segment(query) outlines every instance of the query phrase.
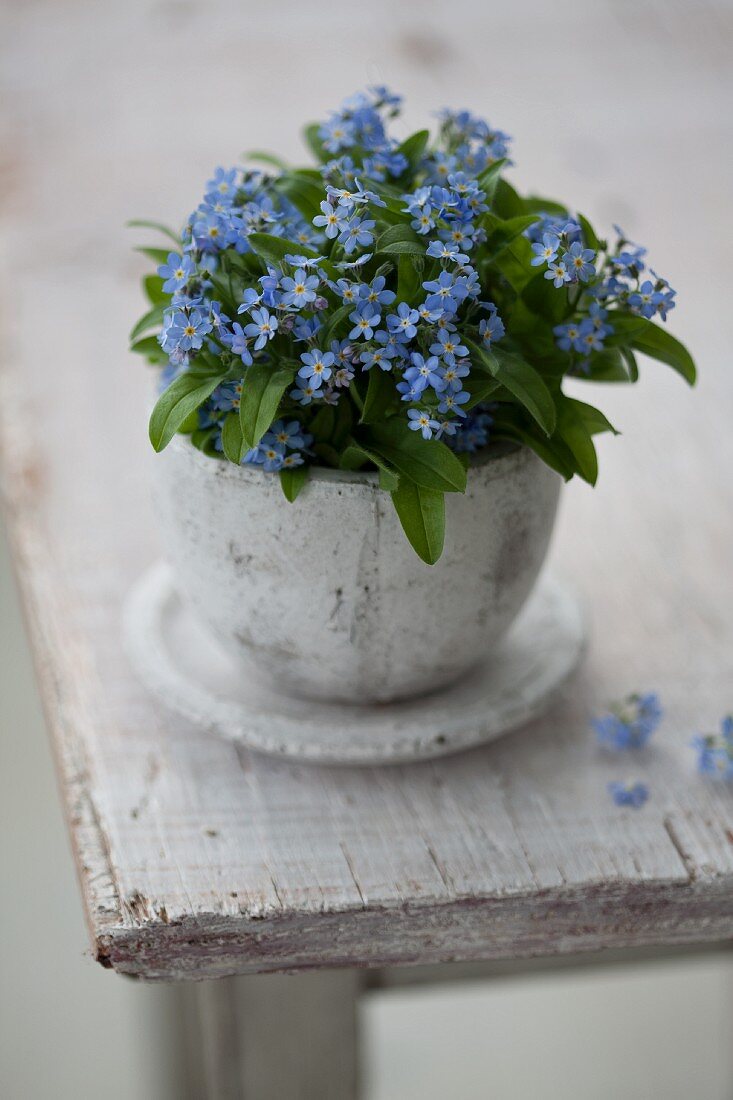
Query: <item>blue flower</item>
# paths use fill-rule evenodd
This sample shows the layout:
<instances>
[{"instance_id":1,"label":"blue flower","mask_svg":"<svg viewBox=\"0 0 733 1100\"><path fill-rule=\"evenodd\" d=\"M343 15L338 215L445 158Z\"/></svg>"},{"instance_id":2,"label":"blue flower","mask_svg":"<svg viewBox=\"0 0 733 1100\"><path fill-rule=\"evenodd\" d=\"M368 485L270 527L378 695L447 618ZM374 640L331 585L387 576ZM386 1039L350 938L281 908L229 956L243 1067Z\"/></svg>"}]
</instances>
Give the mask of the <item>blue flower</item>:
<instances>
[{"instance_id":1,"label":"blue flower","mask_svg":"<svg viewBox=\"0 0 733 1100\"><path fill-rule=\"evenodd\" d=\"M444 310L454 312L459 302L455 295L456 285L455 276L447 271L442 271L437 280L423 282L422 287L430 293L426 301L427 307L434 308L441 305Z\"/></svg>"},{"instance_id":2,"label":"blue flower","mask_svg":"<svg viewBox=\"0 0 733 1100\"><path fill-rule=\"evenodd\" d=\"M259 446L260 453L263 467L266 472L276 472L282 468L285 454L285 449L282 445L272 442L265 442L264 437Z\"/></svg>"},{"instance_id":3,"label":"blue flower","mask_svg":"<svg viewBox=\"0 0 733 1100\"><path fill-rule=\"evenodd\" d=\"M166 340L179 351L199 350L203 344L203 338L212 331L212 326L209 320L199 310L193 309L188 315L184 312L180 312L175 315L166 335ZM168 350L167 343L164 349Z\"/></svg>"},{"instance_id":4,"label":"blue flower","mask_svg":"<svg viewBox=\"0 0 733 1100\"><path fill-rule=\"evenodd\" d=\"M579 325L573 341L573 346L575 350L587 355L591 352L603 349L603 334L591 318L586 318Z\"/></svg>"},{"instance_id":5,"label":"blue flower","mask_svg":"<svg viewBox=\"0 0 733 1100\"><path fill-rule=\"evenodd\" d=\"M451 241L441 241L432 241L428 247L426 254L431 257L446 260L452 261L460 265L464 265L469 263L469 259L468 255L461 253L456 243Z\"/></svg>"},{"instance_id":6,"label":"blue flower","mask_svg":"<svg viewBox=\"0 0 733 1100\"><path fill-rule=\"evenodd\" d=\"M454 414L462 418L467 416L466 411L460 407L470 399L470 395L467 391L463 391L457 392L445 392L441 394L441 398L438 407L438 411L444 414L449 413Z\"/></svg>"},{"instance_id":7,"label":"blue flower","mask_svg":"<svg viewBox=\"0 0 733 1100\"><path fill-rule=\"evenodd\" d=\"M316 274L308 276L304 269L298 269L292 277L283 277L280 281L280 285L284 292L282 299L283 305L292 305L299 309L316 299L316 290L319 284L319 278Z\"/></svg>"},{"instance_id":8,"label":"blue flower","mask_svg":"<svg viewBox=\"0 0 733 1100\"><path fill-rule=\"evenodd\" d=\"M417 307L420 320L428 324L432 324L438 321L443 314L443 308L442 304L429 306L427 301Z\"/></svg>"},{"instance_id":9,"label":"blue flower","mask_svg":"<svg viewBox=\"0 0 733 1100\"><path fill-rule=\"evenodd\" d=\"M584 248L580 242L574 242L568 249L563 257L563 261L573 277L584 283L596 274L593 262L596 254L594 250L588 248Z\"/></svg>"},{"instance_id":10,"label":"blue flower","mask_svg":"<svg viewBox=\"0 0 733 1100\"><path fill-rule=\"evenodd\" d=\"M243 293L242 301L237 310L238 314L248 312L261 301L262 295L257 292L254 288L250 287L245 289ZM277 280L275 277L275 288L277 285ZM274 277L262 277L271 279Z\"/></svg>"},{"instance_id":11,"label":"blue flower","mask_svg":"<svg viewBox=\"0 0 733 1100\"><path fill-rule=\"evenodd\" d=\"M358 247L367 247L373 242L374 238L372 231L376 225L375 221L352 216L349 220L342 223L342 228L337 241L342 245L346 254L351 254Z\"/></svg>"},{"instance_id":12,"label":"blue flower","mask_svg":"<svg viewBox=\"0 0 733 1100\"><path fill-rule=\"evenodd\" d=\"M280 295L278 290L279 282L279 275L271 269L267 275L261 276L258 280L262 288L262 293L261 297L265 305L271 308L276 308L279 303Z\"/></svg>"},{"instance_id":13,"label":"blue flower","mask_svg":"<svg viewBox=\"0 0 733 1100\"><path fill-rule=\"evenodd\" d=\"M272 423L269 431L263 438L262 442L272 442L283 446L290 450L295 450L309 446L312 441L312 436L303 432L299 421L295 420L287 422L281 419Z\"/></svg>"},{"instance_id":14,"label":"blue flower","mask_svg":"<svg viewBox=\"0 0 733 1100\"><path fill-rule=\"evenodd\" d=\"M337 152L341 149L351 147L355 142L354 127L351 122L340 115L335 115L319 128L319 136L323 142L325 148L330 152Z\"/></svg>"},{"instance_id":15,"label":"blue flower","mask_svg":"<svg viewBox=\"0 0 733 1100\"><path fill-rule=\"evenodd\" d=\"M459 425L454 438L448 442L457 453L473 453L489 443L489 429L493 423L493 417L487 412L474 409Z\"/></svg>"},{"instance_id":16,"label":"blue flower","mask_svg":"<svg viewBox=\"0 0 733 1100\"><path fill-rule=\"evenodd\" d=\"M560 260L553 263L544 274L544 279L552 280L555 287L560 288L571 280L571 276L566 267L563 261Z\"/></svg>"},{"instance_id":17,"label":"blue flower","mask_svg":"<svg viewBox=\"0 0 733 1100\"><path fill-rule=\"evenodd\" d=\"M385 348L375 348L373 349L368 349L361 353L359 357L365 371L369 371L373 366L377 366L384 371L389 371L391 368L391 360L393 357L388 354Z\"/></svg>"},{"instance_id":18,"label":"blue flower","mask_svg":"<svg viewBox=\"0 0 733 1100\"><path fill-rule=\"evenodd\" d=\"M286 254L283 258L284 262L296 268L302 268L307 270L313 268L317 268L319 264L327 257L323 256L309 257L299 254Z\"/></svg>"},{"instance_id":19,"label":"blue flower","mask_svg":"<svg viewBox=\"0 0 733 1100\"><path fill-rule=\"evenodd\" d=\"M209 398L209 403L212 409L218 412L228 412L239 407L241 395L242 384L238 382L225 382L216 387Z\"/></svg>"},{"instance_id":20,"label":"blue flower","mask_svg":"<svg viewBox=\"0 0 733 1100\"><path fill-rule=\"evenodd\" d=\"M271 315L265 307L259 309L255 309L251 311L252 323L246 325L244 331L246 336L255 340L254 350L260 350L273 338L278 327L278 319Z\"/></svg>"},{"instance_id":21,"label":"blue flower","mask_svg":"<svg viewBox=\"0 0 733 1100\"><path fill-rule=\"evenodd\" d=\"M649 797L649 787L641 781L631 782L620 782L616 781L608 784L608 790L617 806L629 806L637 809L644 805Z\"/></svg>"},{"instance_id":22,"label":"blue flower","mask_svg":"<svg viewBox=\"0 0 733 1100\"><path fill-rule=\"evenodd\" d=\"M422 354L414 352L411 356L411 366L404 373L404 378L417 392L421 392L429 385L437 392L442 391L446 386L443 369L438 358L434 355L426 359Z\"/></svg>"},{"instance_id":23,"label":"blue flower","mask_svg":"<svg viewBox=\"0 0 733 1100\"><path fill-rule=\"evenodd\" d=\"M433 419L430 412L426 410L409 409L408 412L408 425L411 430L420 431L424 439L428 440L432 438L435 432L439 430L440 426L437 420Z\"/></svg>"},{"instance_id":24,"label":"blue flower","mask_svg":"<svg viewBox=\"0 0 733 1100\"><path fill-rule=\"evenodd\" d=\"M195 222L193 228L193 234L196 244L199 249L212 251L220 249L225 245L227 233L225 220L217 214L211 213Z\"/></svg>"},{"instance_id":25,"label":"blue flower","mask_svg":"<svg viewBox=\"0 0 733 1100\"><path fill-rule=\"evenodd\" d=\"M344 278L340 278L336 283L331 283L330 285L334 292L340 296L345 304L358 302L359 296L359 285Z\"/></svg>"},{"instance_id":26,"label":"blue flower","mask_svg":"<svg viewBox=\"0 0 733 1100\"><path fill-rule=\"evenodd\" d=\"M296 377L296 387L289 392L289 396L295 401L304 406L309 405L314 399L322 396L319 387L313 384L313 380L304 378Z\"/></svg>"},{"instance_id":27,"label":"blue flower","mask_svg":"<svg viewBox=\"0 0 733 1100\"><path fill-rule=\"evenodd\" d=\"M564 351L570 351L575 349L577 341L580 335L580 329L578 323L574 322L567 323L558 325L553 328L553 332L556 338L556 342L559 348Z\"/></svg>"},{"instance_id":28,"label":"blue flower","mask_svg":"<svg viewBox=\"0 0 733 1100\"><path fill-rule=\"evenodd\" d=\"M417 232L422 235L426 234L436 227L431 206L427 204L420 208L416 217L411 221L411 226Z\"/></svg>"},{"instance_id":29,"label":"blue flower","mask_svg":"<svg viewBox=\"0 0 733 1100\"><path fill-rule=\"evenodd\" d=\"M494 312L492 312L488 318L483 318L479 323L479 333L482 337L483 343L489 346L492 342L500 340L505 334L505 327L494 306Z\"/></svg>"},{"instance_id":30,"label":"blue flower","mask_svg":"<svg viewBox=\"0 0 733 1100\"><path fill-rule=\"evenodd\" d=\"M248 345L244 330L240 323L234 322L231 333L222 333L221 337L222 343L230 348L233 354L239 355L243 363L247 366L253 364L252 356L248 349Z\"/></svg>"},{"instance_id":31,"label":"blue flower","mask_svg":"<svg viewBox=\"0 0 733 1100\"><path fill-rule=\"evenodd\" d=\"M544 232L541 243L536 243L532 244L531 249L535 254L531 261L531 266L538 266L554 262L557 257L558 250L560 245L559 237L555 234L551 232Z\"/></svg>"},{"instance_id":32,"label":"blue flower","mask_svg":"<svg viewBox=\"0 0 733 1100\"><path fill-rule=\"evenodd\" d=\"M698 753L698 769L701 774L725 780L733 780L733 716L726 716L721 722L721 734L699 735L693 739L692 744Z\"/></svg>"},{"instance_id":33,"label":"blue flower","mask_svg":"<svg viewBox=\"0 0 733 1100\"><path fill-rule=\"evenodd\" d=\"M176 253L170 252L166 264L159 266L157 270L158 275L165 280L162 288L165 293L171 294L183 287L195 271L195 266L189 255L180 256Z\"/></svg>"},{"instance_id":34,"label":"blue flower","mask_svg":"<svg viewBox=\"0 0 733 1100\"><path fill-rule=\"evenodd\" d=\"M354 326L349 334L349 339L354 340L362 337L367 340L371 340L381 319L381 314L370 302L363 302L348 316Z\"/></svg>"},{"instance_id":35,"label":"blue flower","mask_svg":"<svg viewBox=\"0 0 733 1100\"><path fill-rule=\"evenodd\" d=\"M396 335L399 341L409 341L416 335L417 330L416 326L419 320L419 315L417 311L404 302L398 303L397 313L388 315L386 319L388 330Z\"/></svg>"},{"instance_id":36,"label":"blue flower","mask_svg":"<svg viewBox=\"0 0 733 1100\"><path fill-rule=\"evenodd\" d=\"M458 247L469 251L474 246L476 230L470 222L465 223L453 223L449 228L439 231L439 236L442 240L451 242Z\"/></svg>"},{"instance_id":37,"label":"blue flower","mask_svg":"<svg viewBox=\"0 0 733 1100\"><path fill-rule=\"evenodd\" d=\"M324 200L320 204L321 214L313 218L313 225L320 227L324 227L325 236L330 239L335 238L341 230L343 226L343 211L336 208L329 202Z\"/></svg>"},{"instance_id":38,"label":"blue flower","mask_svg":"<svg viewBox=\"0 0 733 1100\"><path fill-rule=\"evenodd\" d=\"M353 209L357 199L358 192L346 187L336 187L329 183L326 188L327 195L331 204L335 204L343 208L342 219L344 219L348 216L348 212ZM351 186L357 186L354 176L354 184Z\"/></svg>"},{"instance_id":39,"label":"blue flower","mask_svg":"<svg viewBox=\"0 0 733 1100\"><path fill-rule=\"evenodd\" d=\"M299 314L295 319L292 330L294 337L297 341L306 342L312 339L317 334L321 327L321 323L318 317L314 316L307 318Z\"/></svg>"},{"instance_id":40,"label":"blue flower","mask_svg":"<svg viewBox=\"0 0 733 1100\"><path fill-rule=\"evenodd\" d=\"M234 168L227 170L222 167L216 167L213 177L206 183L206 196L208 201L212 202L216 199L231 204L234 198L237 187L237 179L238 169Z\"/></svg>"},{"instance_id":41,"label":"blue flower","mask_svg":"<svg viewBox=\"0 0 733 1100\"><path fill-rule=\"evenodd\" d=\"M395 292L385 289L386 280L384 276L379 276L372 280L371 284L361 284L358 289L358 294L360 299L376 305L389 305L395 300L396 296Z\"/></svg>"},{"instance_id":42,"label":"blue flower","mask_svg":"<svg viewBox=\"0 0 733 1100\"><path fill-rule=\"evenodd\" d=\"M396 389L401 395L401 400L412 402L417 401L426 387L415 382L404 380L397 384Z\"/></svg>"},{"instance_id":43,"label":"blue flower","mask_svg":"<svg viewBox=\"0 0 733 1100\"><path fill-rule=\"evenodd\" d=\"M468 376L470 372L470 367L465 361L451 366L447 366L443 372L443 380L447 389L451 392L455 393L461 390L463 387L462 379Z\"/></svg>"},{"instance_id":44,"label":"blue flower","mask_svg":"<svg viewBox=\"0 0 733 1100\"><path fill-rule=\"evenodd\" d=\"M336 359L332 352L322 352L316 348L309 352L302 353L300 357L304 365L298 372L298 377L308 380L315 388L319 388L322 383L331 377L332 367Z\"/></svg>"},{"instance_id":45,"label":"blue flower","mask_svg":"<svg viewBox=\"0 0 733 1100\"><path fill-rule=\"evenodd\" d=\"M663 713L658 697L655 692L644 694L632 694L622 701L612 705L608 714L592 719L591 724L597 735L599 743L604 747L615 750L644 747L660 723Z\"/></svg>"},{"instance_id":46,"label":"blue flower","mask_svg":"<svg viewBox=\"0 0 733 1100\"><path fill-rule=\"evenodd\" d=\"M429 349L431 354L441 356L445 362L451 367L455 366L456 360L456 356L463 357L468 356L468 348L460 343L460 339L454 337L453 333L446 330L439 330L436 344L432 344Z\"/></svg>"},{"instance_id":47,"label":"blue flower","mask_svg":"<svg viewBox=\"0 0 733 1100\"><path fill-rule=\"evenodd\" d=\"M641 285L638 291L631 294L628 300L629 307L643 316L648 319L652 318L656 312L660 304L664 301L664 297L659 291L655 290L654 284L648 280Z\"/></svg>"}]
</instances>

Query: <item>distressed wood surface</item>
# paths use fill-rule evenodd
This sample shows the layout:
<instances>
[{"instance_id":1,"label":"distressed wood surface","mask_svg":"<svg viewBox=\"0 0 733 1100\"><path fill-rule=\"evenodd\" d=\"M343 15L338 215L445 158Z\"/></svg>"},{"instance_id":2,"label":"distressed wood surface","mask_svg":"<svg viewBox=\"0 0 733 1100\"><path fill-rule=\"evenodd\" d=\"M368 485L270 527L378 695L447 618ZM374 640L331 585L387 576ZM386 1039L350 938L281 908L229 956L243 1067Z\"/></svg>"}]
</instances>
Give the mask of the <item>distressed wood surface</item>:
<instances>
[{"instance_id":1,"label":"distressed wood surface","mask_svg":"<svg viewBox=\"0 0 733 1100\"><path fill-rule=\"evenodd\" d=\"M146 2L112 6L80 3L8 5L2 47L2 379L0 430L7 515L95 951L102 964L135 976L166 979L332 966L372 966L525 956L728 939L733 934L733 793L696 776L689 738L733 707L733 470L729 174L732 8L708 3L527 3L525 16L456 0L450 29L440 6L374 3L356 49L351 11L280 4L277 20L250 22L243 5ZM606 227L614 219L649 245L656 265L680 290L673 328L697 352L703 380L693 395L666 368L646 362L638 389L583 390L623 429L623 438L601 440L601 484L568 488L552 560L582 591L594 622L590 652L581 672L546 718L492 746L431 764L374 770L313 768L259 758L169 716L134 681L120 646L120 608L130 585L159 552L146 486L145 371L126 351L126 332L141 306L126 216L185 217L213 165L267 144L295 156L298 125L361 83L385 79L410 95L404 133L443 102L471 106L515 135L516 183L570 198ZM612 698L636 689L658 689L668 714L652 748L635 758L610 759L595 749L587 718ZM621 811L610 802L605 783L631 774L648 780L653 795L642 811Z\"/></svg>"}]
</instances>

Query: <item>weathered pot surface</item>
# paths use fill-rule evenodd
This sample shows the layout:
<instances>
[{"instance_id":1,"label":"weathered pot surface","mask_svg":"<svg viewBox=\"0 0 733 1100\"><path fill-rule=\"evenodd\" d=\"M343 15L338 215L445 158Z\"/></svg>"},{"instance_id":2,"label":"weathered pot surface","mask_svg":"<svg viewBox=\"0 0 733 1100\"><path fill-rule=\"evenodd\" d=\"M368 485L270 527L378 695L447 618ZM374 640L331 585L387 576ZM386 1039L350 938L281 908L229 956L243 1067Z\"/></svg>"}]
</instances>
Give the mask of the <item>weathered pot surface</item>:
<instances>
[{"instance_id":1,"label":"weathered pot surface","mask_svg":"<svg viewBox=\"0 0 733 1100\"><path fill-rule=\"evenodd\" d=\"M385 702L439 689L488 659L529 596L546 554L555 519L561 479L527 449L488 451L469 469L467 493L446 495L446 533L444 553L436 566L425 566L407 542L388 495L379 489L377 475L316 468L294 504L286 502L277 477L254 467L238 467L202 454L180 435L153 461L155 492L168 554L180 592L221 643L280 691L311 698L358 703Z\"/></svg>"}]
</instances>

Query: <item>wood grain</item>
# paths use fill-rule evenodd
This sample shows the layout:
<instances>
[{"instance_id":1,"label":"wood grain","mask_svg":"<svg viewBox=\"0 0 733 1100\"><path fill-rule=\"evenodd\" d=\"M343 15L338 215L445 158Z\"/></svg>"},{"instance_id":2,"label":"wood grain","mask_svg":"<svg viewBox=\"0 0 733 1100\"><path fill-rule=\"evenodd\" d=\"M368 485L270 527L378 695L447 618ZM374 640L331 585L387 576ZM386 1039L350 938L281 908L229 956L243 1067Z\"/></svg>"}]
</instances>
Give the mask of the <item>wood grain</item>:
<instances>
[{"instance_id":1,"label":"wood grain","mask_svg":"<svg viewBox=\"0 0 733 1100\"><path fill-rule=\"evenodd\" d=\"M733 797L729 788L696 777L689 739L733 707L733 549L730 214L722 182L730 165L731 9L725 6L636 5L606 4L527 4L528 35L514 17L458 0L455 24L470 18L476 33L445 34L439 10L377 3L356 64L348 11L330 13L328 42L311 32L313 13L284 2L278 22L252 27L241 5L188 6L142 1L130 6L19 4L9 10L3 46L2 363L0 406L3 482L15 557L94 944L100 962L127 974L161 980L332 966L377 966L510 957L728 939L733 933ZM637 390L585 388L582 396L607 410L624 436L602 441L599 487L570 486L552 559L582 590L593 620L592 646L582 672L546 718L492 746L433 764L373 770L312 768L259 758L166 715L134 680L120 648L120 608L130 584L160 552L146 487L145 372L126 352L126 332L140 307L135 280L142 270L121 225L127 216L185 216L212 165L268 143L295 157L299 118L322 114L338 90L384 78L411 96L405 128L426 121L419 104L470 104L516 135L517 183L569 196L604 226L617 219L651 246L653 261L680 290L672 328L697 351L703 381L693 395L663 367L648 362ZM609 758L596 750L587 719L613 697L646 688L659 690L668 714L652 748L635 758ZM606 782L631 774L649 781L652 800L639 812L619 810L607 797ZM577 72L547 96L547 57L567 55L569 25ZM179 74L195 54L200 81L182 100ZM310 52L309 81L294 83L303 42Z\"/></svg>"}]
</instances>

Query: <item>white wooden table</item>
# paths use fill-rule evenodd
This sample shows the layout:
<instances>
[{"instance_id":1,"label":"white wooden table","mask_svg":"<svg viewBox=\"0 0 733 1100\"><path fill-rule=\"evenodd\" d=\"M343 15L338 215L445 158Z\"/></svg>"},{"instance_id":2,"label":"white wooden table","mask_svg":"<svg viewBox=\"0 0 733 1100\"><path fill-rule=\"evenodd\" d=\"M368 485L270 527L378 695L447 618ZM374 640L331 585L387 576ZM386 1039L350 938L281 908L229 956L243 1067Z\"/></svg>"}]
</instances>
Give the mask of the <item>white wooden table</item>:
<instances>
[{"instance_id":1,"label":"white wooden table","mask_svg":"<svg viewBox=\"0 0 733 1100\"><path fill-rule=\"evenodd\" d=\"M732 14L727 5L528 4L522 17L457 1L450 10L477 31L445 33L438 10L377 2L356 64L347 10L328 10L326 38L306 31L314 10L281 4L278 24L250 29L239 5L176 6L148 1L124 6L35 4L9 11L3 83L3 326L0 419L3 483L16 560L96 957L119 973L154 980L248 977L198 986L209 1096L348 1097L355 1087L354 1005L364 969L722 942L733 936L733 793L696 775L689 739L733 707L733 461L728 169ZM625 433L601 442L602 477L596 492L575 484L568 490L552 562L581 589L592 616L592 642L582 671L543 720L483 750L413 767L343 770L300 766L255 756L170 716L136 683L120 646L120 609L132 581L160 554L146 489L145 372L126 352L125 333L140 306L124 217L186 215L211 164L270 143L295 154L297 123L361 82L388 79L412 95L408 123L425 122L418 103L471 105L516 134L517 183L578 198L580 207L606 225L615 218L648 243L657 265L681 292L673 327L696 351L703 379L694 395L660 365L645 364L638 388L587 393ZM609 758L597 750L587 720L609 700L636 689L658 690L668 715L650 750L632 760ZM651 801L637 813L614 806L605 785L630 773L650 783ZM570 45L578 62L577 82L547 93L547 61ZM179 75L195 52L205 77L199 95L182 96ZM307 44L309 80L297 81ZM271 976L276 971L308 971L296 979Z\"/></svg>"}]
</instances>

